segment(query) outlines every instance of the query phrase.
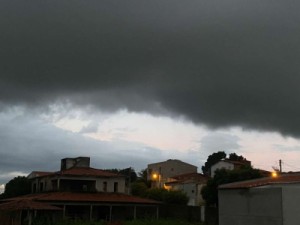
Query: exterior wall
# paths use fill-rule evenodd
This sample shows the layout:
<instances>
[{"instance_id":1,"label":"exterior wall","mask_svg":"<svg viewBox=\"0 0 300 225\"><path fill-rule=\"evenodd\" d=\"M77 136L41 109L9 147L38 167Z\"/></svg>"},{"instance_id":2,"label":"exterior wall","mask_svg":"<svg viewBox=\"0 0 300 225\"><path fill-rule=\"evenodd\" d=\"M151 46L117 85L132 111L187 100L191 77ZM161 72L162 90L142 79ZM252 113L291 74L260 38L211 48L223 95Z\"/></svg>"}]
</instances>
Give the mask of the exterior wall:
<instances>
[{"instance_id":1,"label":"exterior wall","mask_svg":"<svg viewBox=\"0 0 300 225\"><path fill-rule=\"evenodd\" d=\"M166 161L157 163L149 164L147 169L148 175L147 179L152 181L152 176L155 172L159 176L155 182L154 186L159 187L163 187L164 183L169 181L168 178L178 175L188 173L197 173L197 167L193 165L183 162L179 160L173 160L171 159Z\"/></svg>"},{"instance_id":2,"label":"exterior wall","mask_svg":"<svg viewBox=\"0 0 300 225\"><path fill-rule=\"evenodd\" d=\"M282 204L282 189L279 187L275 188L263 188L241 189L236 189L232 190L228 189L223 189L219 190L219 225L283 225Z\"/></svg>"},{"instance_id":3,"label":"exterior wall","mask_svg":"<svg viewBox=\"0 0 300 225\"><path fill-rule=\"evenodd\" d=\"M283 203L283 225L299 225L300 217L300 209L299 205L300 199L300 186L298 185L293 185L289 186L286 186L282 188L283 195L282 199Z\"/></svg>"},{"instance_id":4,"label":"exterior wall","mask_svg":"<svg viewBox=\"0 0 300 225\"><path fill-rule=\"evenodd\" d=\"M83 185L85 180L88 183L86 183L89 187L89 189L99 191L97 192L102 192L103 190L103 182L107 182L107 192L114 192L114 185L116 181L118 184L118 188L117 192L120 193L124 193L126 192L125 181L125 177L107 178L83 177L38 177L32 180L32 193L38 193L48 191L56 191L59 185L61 189L64 182L69 180L70 182L75 181L83 181ZM90 187L91 183L91 182L95 181L94 187ZM56 186L54 188L52 182L52 181L56 181ZM57 183L58 179L60 184Z\"/></svg>"},{"instance_id":5,"label":"exterior wall","mask_svg":"<svg viewBox=\"0 0 300 225\"><path fill-rule=\"evenodd\" d=\"M203 188L204 184L200 184L191 182L189 183L184 183L176 184L171 186L171 190L178 190L182 191L186 194L189 199L189 201L187 205L192 206L197 206L204 205L205 202L204 201L201 194L201 189Z\"/></svg>"},{"instance_id":6,"label":"exterior wall","mask_svg":"<svg viewBox=\"0 0 300 225\"><path fill-rule=\"evenodd\" d=\"M211 166L211 177L214 177L215 173L215 172L217 169L221 169L223 168L229 170L233 170L234 168L234 164L227 162L223 161L219 161L219 162Z\"/></svg>"},{"instance_id":7,"label":"exterior wall","mask_svg":"<svg viewBox=\"0 0 300 225\"><path fill-rule=\"evenodd\" d=\"M90 158L88 157L79 157L75 158L65 158L61 160L61 170L65 170L73 167L89 167L90 165Z\"/></svg>"},{"instance_id":8,"label":"exterior wall","mask_svg":"<svg viewBox=\"0 0 300 225\"><path fill-rule=\"evenodd\" d=\"M47 191L51 191L53 190L52 183L51 179L48 177L38 177L34 179L33 178L31 185L31 192L34 193L38 193Z\"/></svg>"},{"instance_id":9,"label":"exterior wall","mask_svg":"<svg viewBox=\"0 0 300 225\"><path fill-rule=\"evenodd\" d=\"M118 188L117 192L120 193L124 193L126 192L125 179L124 177L118 177L116 178L101 178L97 179L96 184L96 190L99 192L112 192L116 191L114 189L114 184L117 183L118 183ZM107 185L106 190L106 191L104 189L104 183L105 181Z\"/></svg>"}]
</instances>

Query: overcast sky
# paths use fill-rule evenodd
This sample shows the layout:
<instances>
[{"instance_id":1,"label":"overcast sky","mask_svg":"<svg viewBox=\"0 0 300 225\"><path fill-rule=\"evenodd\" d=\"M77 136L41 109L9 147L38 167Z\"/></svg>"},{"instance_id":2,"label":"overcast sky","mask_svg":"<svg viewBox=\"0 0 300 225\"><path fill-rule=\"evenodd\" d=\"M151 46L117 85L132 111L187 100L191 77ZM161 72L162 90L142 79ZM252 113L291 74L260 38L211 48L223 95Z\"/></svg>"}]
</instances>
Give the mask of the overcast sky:
<instances>
[{"instance_id":1,"label":"overcast sky","mask_svg":"<svg viewBox=\"0 0 300 225\"><path fill-rule=\"evenodd\" d=\"M117 168L134 167L138 172L150 163L175 158L197 165L199 172L208 155L216 151L236 152L246 157L257 167L268 169L278 165L278 160L282 158L286 170L300 170L297 166L300 159L300 98L300 61L300 3L292 0L276 1L246 0L153 0L149 1L115 0L72 0L18 1L0 0L0 144L0 185L17 175L26 175L33 170L58 170L61 157L90 156L93 167L106 168Z\"/></svg>"}]
</instances>

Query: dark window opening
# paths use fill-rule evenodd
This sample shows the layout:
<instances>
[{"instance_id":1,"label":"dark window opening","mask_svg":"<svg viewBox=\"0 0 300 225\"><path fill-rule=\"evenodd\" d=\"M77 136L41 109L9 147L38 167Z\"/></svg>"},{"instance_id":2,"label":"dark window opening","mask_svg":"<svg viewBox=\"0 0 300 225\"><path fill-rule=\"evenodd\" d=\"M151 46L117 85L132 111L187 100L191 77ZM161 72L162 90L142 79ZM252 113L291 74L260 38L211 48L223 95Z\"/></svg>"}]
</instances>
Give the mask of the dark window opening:
<instances>
[{"instance_id":1,"label":"dark window opening","mask_svg":"<svg viewBox=\"0 0 300 225\"><path fill-rule=\"evenodd\" d=\"M118 182L114 182L114 192L118 192Z\"/></svg>"},{"instance_id":2,"label":"dark window opening","mask_svg":"<svg viewBox=\"0 0 300 225\"><path fill-rule=\"evenodd\" d=\"M40 190L42 193L43 189L43 183L40 183Z\"/></svg>"},{"instance_id":3,"label":"dark window opening","mask_svg":"<svg viewBox=\"0 0 300 225\"><path fill-rule=\"evenodd\" d=\"M107 192L107 182L103 182L103 191L106 192Z\"/></svg>"}]
</instances>

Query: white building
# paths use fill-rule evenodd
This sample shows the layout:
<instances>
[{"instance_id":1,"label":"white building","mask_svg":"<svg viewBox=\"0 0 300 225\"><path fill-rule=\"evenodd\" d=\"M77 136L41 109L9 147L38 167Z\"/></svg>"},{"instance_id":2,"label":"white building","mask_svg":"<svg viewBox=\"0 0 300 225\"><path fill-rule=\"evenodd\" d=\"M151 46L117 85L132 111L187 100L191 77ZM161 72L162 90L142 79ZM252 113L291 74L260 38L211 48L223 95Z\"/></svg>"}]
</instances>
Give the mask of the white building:
<instances>
[{"instance_id":1,"label":"white building","mask_svg":"<svg viewBox=\"0 0 300 225\"><path fill-rule=\"evenodd\" d=\"M148 164L147 169L147 175L148 175L147 179L152 181L152 187L156 187L163 188L165 183L173 180L170 178L178 175L190 173L197 173L197 167L193 165L186 163L176 159L169 159L169 160L161 162L156 163Z\"/></svg>"},{"instance_id":2,"label":"white building","mask_svg":"<svg viewBox=\"0 0 300 225\"><path fill-rule=\"evenodd\" d=\"M204 205L204 201L202 197L201 192L202 188L206 185L208 178L202 174L198 173L187 173L189 174L184 174L177 176L172 177L171 180L173 181L167 182L165 183L165 187L170 190L179 190L185 193L189 199L188 204L189 205L191 206L195 206Z\"/></svg>"},{"instance_id":3,"label":"white building","mask_svg":"<svg viewBox=\"0 0 300 225\"><path fill-rule=\"evenodd\" d=\"M220 161L211 166L210 173L211 177L214 177L215 173L215 171L219 169L223 169L230 170L237 169L243 166L251 166L251 162L246 160L242 161L234 161L226 159L222 160L220 160Z\"/></svg>"},{"instance_id":4,"label":"white building","mask_svg":"<svg viewBox=\"0 0 300 225\"><path fill-rule=\"evenodd\" d=\"M56 172L48 172L34 171L29 174L28 177L32 182L32 193L38 193L50 191L66 191L89 192L108 192L125 193L126 188L125 185L125 178L124 176L108 172L103 170L90 167L90 157L78 157L76 158L66 158L61 160L61 170Z\"/></svg>"},{"instance_id":5,"label":"white building","mask_svg":"<svg viewBox=\"0 0 300 225\"><path fill-rule=\"evenodd\" d=\"M239 224L248 225L262 225L266 224L275 225L298 225L300 220L300 209L299 205L300 199L300 175L299 174L290 174L282 175L276 178L270 177L227 184L219 186L219 225L241 225Z\"/></svg>"}]
</instances>

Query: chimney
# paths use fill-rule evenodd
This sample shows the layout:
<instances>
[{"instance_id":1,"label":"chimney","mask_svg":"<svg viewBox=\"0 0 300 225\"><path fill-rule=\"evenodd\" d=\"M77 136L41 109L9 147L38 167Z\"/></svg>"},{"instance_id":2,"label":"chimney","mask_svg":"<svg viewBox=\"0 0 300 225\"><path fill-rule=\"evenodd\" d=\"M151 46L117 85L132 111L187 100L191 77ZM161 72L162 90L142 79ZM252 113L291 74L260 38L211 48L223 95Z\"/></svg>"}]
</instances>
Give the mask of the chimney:
<instances>
[{"instance_id":1,"label":"chimney","mask_svg":"<svg viewBox=\"0 0 300 225\"><path fill-rule=\"evenodd\" d=\"M90 157L78 157L76 158L65 158L61 160L61 170L65 170L69 169L73 167L90 167Z\"/></svg>"}]
</instances>

